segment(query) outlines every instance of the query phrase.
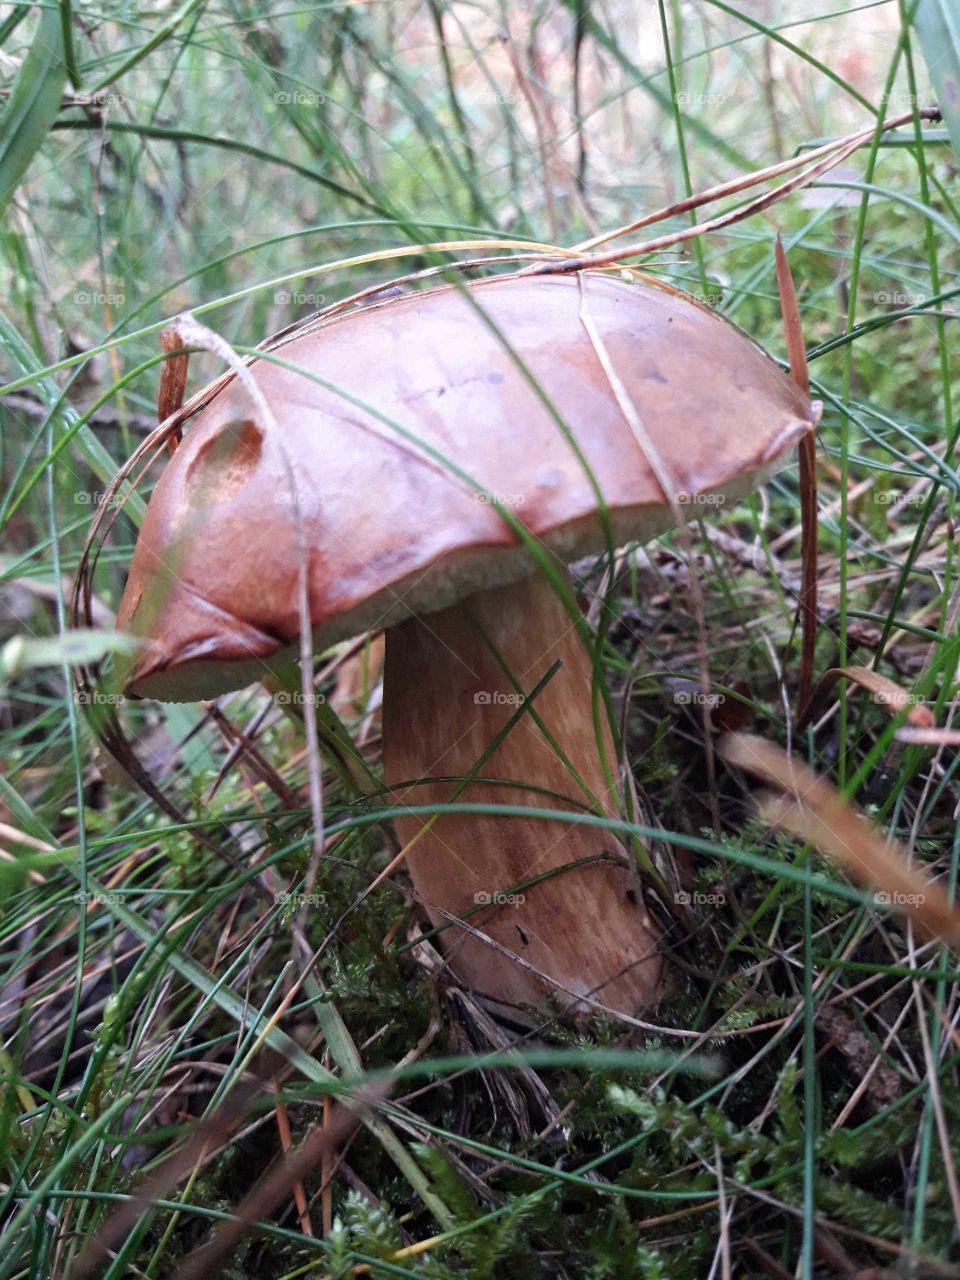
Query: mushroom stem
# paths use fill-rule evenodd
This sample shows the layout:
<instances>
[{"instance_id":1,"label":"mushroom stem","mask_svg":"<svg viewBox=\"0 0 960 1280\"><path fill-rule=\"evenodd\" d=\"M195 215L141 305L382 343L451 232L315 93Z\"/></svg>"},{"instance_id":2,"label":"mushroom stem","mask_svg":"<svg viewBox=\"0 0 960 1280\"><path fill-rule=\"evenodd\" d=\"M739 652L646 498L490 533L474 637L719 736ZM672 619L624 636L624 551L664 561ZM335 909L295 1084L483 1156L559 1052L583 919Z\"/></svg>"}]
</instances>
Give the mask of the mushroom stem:
<instances>
[{"instance_id":1,"label":"mushroom stem","mask_svg":"<svg viewBox=\"0 0 960 1280\"><path fill-rule=\"evenodd\" d=\"M387 632L383 708L385 774L397 804L449 803L461 778L468 775L515 713L522 700L559 660L560 666L482 766L478 775L457 794L458 801L618 814L618 798L611 792L598 751L592 708L590 657L550 583L540 574L506 586L484 590L443 611L406 621ZM559 1010L577 1022L597 1013L596 1004L631 1016L657 999L661 975L657 930L647 911L634 860L610 832L593 826L514 816L443 813L434 821L423 815L398 816L395 826L404 845L412 843L406 862L420 899L435 926L449 925L450 914L468 918L468 924L499 946L453 924L439 936L453 974L513 1021L530 1022L532 1014ZM604 716L606 760L616 761ZM425 778L447 779L398 787Z\"/></svg>"}]
</instances>

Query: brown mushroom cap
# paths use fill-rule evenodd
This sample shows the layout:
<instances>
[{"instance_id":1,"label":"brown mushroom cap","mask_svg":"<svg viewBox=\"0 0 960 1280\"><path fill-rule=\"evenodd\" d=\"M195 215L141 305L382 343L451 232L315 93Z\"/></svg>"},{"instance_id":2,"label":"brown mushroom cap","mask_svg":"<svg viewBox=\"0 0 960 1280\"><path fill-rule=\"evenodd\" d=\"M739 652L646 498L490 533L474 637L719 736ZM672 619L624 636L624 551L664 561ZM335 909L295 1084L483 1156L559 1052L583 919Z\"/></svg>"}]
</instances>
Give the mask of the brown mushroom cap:
<instances>
[{"instance_id":1,"label":"brown mushroom cap","mask_svg":"<svg viewBox=\"0 0 960 1280\"><path fill-rule=\"evenodd\" d=\"M569 561L606 545L595 489L543 396L571 431L607 504L616 542L649 539L675 523L656 471L673 476L679 493L732 500L751 490L816 419L815 409L764 351L722 317L670 290L591 274L508 277L432 290L341 315L279 347L278 358L329 383L264 359L250 366L279 427L280 438L259 419L247 388L232 378L196 418L157 483L141 530L117 625L149 640L128 680L133 693L172 701L210 697L257 680L294 654L298 633L298 515L307 549L311 614L318 646L450 605L477 590L523 577L536 567L529 551L489 499L502 503L555 554ZM650 464L580 314L584 302L614 371L662 465ZM397 423L471 476L481 493L389 424Z\"/></svg>"}]
</instances>

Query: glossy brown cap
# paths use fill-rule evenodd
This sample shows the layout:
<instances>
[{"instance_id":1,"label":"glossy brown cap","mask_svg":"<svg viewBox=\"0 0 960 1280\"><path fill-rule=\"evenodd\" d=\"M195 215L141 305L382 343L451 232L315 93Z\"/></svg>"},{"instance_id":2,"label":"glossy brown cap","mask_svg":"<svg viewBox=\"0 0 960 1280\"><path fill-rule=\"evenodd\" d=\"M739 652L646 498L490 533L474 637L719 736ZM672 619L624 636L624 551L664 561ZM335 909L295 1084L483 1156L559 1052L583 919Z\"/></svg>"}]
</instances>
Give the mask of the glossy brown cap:
<instances>
[{"instance_id":1,"label":"glossy brown cap","mask_svg":"<svg viewBox=\"0 0 960 1280\"><path fill-rule=\"evenodd\" d=\"M294 654L298 635L298 516L307 550L311 613L316 647L450 605L463 596L531 573L531 554L489 499L503 504L555 555L569 561L605 546L598 489L607 505L616 543L652 538L676 521L660 480L671 476L678 496L703 512L752 490L817 419L816 409L762 350L724 318L669 290L595 274L509 277L411 294L339 316L274 349L280 364L261 358L251 368L279 428L261 421L247 388L232 378L195 419L157 482L142 526L117 625L149 640L128 680L133 693L171 701L210 697L259 679ZM481 491L445 467L442 456L474 480Z\"/></svg>"}]
</instances>

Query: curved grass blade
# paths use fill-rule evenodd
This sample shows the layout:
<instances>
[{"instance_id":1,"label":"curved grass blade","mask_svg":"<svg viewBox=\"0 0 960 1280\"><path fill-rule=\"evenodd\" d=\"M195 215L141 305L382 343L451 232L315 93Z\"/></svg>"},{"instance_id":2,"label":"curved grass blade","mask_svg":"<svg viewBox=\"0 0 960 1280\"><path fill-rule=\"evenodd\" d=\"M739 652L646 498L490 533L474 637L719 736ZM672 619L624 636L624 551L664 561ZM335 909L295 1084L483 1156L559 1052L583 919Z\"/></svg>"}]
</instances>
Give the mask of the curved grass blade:
<instances>
[{"instance_id":1,"label":"curved grass blade","mask_svg":"<svg viewBox=\"0 0 960 1280\"><path fill-rule=\"evenodd\" d=\"M0 128L0 209L5 208L47 135L58 112L67 73L64 46L64 36L59 7L50 6L42 9L38 26L32 44L17 76Z\"/></svg>"},{"instance_id":2,"label":"curved grass blade","mask_svg":"<svg viewBox=\"0 0 960 1280\"><path fill-rule=\"evenodd\" d=\"M930 75L935 87L941 112L949 131L955 153L960 159L960 11L951 0L917 0L913 23Z\"/></svg>"}]
</instances>

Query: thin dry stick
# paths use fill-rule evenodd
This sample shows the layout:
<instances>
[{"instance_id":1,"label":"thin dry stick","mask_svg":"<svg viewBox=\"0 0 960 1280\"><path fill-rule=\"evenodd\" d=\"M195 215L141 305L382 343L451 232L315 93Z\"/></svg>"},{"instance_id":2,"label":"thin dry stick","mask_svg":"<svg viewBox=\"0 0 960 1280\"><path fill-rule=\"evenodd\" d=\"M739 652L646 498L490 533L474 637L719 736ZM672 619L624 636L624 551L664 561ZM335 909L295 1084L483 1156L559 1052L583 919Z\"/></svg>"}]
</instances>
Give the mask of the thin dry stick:
<instances>
[{"instance_id":1,"label":"thin dry stick","mask_svg":"<svg viewBox=\"0 0 960 1280\"><path fill-rule=\"evenodd\" d=\"M183 343L175 326L162 330L159 339L161 350L166 353L174 353L162 366L157 408L158 421L162 423L172 414L180 410L184 400L189 362L189 353L183 349ZM172 456L182 438L182 430L179 424L167 439L167 453Z\"/></svg>"},{"instance_id":2,"label":"thin dry stick","mask_svg":"<svg viewBox=\"0 0 960 1280\"><path fill-rule=\"evenodd\" d=\"M938 1068L934 1055L928 1027L923 994L920 989L920 983L914 982L913 994L918 1015L917 1022L923 1049L929 1095L941 1152L942 1162L955 1222L955 1229L960 1229L960 1189L950 1139L950 1134L941 1096Z\"/></svg>"},{"instance_id":3,"label":"thin dry stick","mask_svg":"<svg viewBox=\"0 0 960 1280\"><path fill-rule=\"evenodd\" d=\"M586 253L609 241L634 232L644 227L697 209L724 197L733 195L810 163L818 161L845 147L855 138L860 139L859 146L871 142L876 132L876 126L872 125L854 134L836 139L808 152L798 154L789 159L736 178L685 198L613 231L604 233L573 247L578 253ZM884 121L882 132L913 121L913 114L909 113ZM931 120L939 119L939 112L935 107L920 112L921 118Z\"/></svg>"},{"instance_id":4,"label":"thin dry stick","mask_svg":"<svg viewBox=\"0 0 960 1280\"><path fill-rule=\"evenodd\" d=\"M327 1237L332 1229L333 1219L333 1205L332 1182L334 1171L334 1148L331 1143L323 1152L321 1160L321 1176L322 1190L321 1195L322 1227L323 1237ZM325 1131L329 1130L333 1117L333 1101L328 1093L323 1100L323 1126ZM325 1053L323 1061L325 1067L330 1068L329 1053Z\"/></svg>"},{"instance_id":5,"label":"thin dry stick","mask_svg":"<svg viewBox=\"0 0 960 1280\"><path fill-rule=\"evenodd\" d=\"M545 128L537 99L515 49L512 35L506 30L500 33L500 40L507 53L523 96L533 118L543 177L544 193L551 239L557 241L557 219L547 139L548 132Z\"/></svg>"},{"instance_id":6,"label":"thin dry stick","mask_svg":"<svg viewBox=\"0 0 960 1280\"><path fill-rule=\"evenodd\" d=\"M797 700L801 715L810 698L818 622L817 605L817 562L818 558L817 519L816 442L812 432L804 435L799 444L803 582L799 604L802 626L802 656ZM810 383L796 290L781 238L778 232L775 245L777 279L785 330L791 377L805 397L809 397Z\"/></svg>"},{"instance_id":7,"label":"thin dry stick","mask_svg":"<svg viewBox=\"0 0 960 1280\"><path fill-rule=\"evenodd\" d=\"M282 1096L280 1082L275 1080L274 1085L276 1119L282 1147L285 1155L289 1153L293 1145L292 1133L288 1114ZM298 1180L293 1184L293 1193L301 1228L305 1235L314 1236L306 1194L302 1181ZM329 1095L324 1096L324 1110L326 1114L327 1105L330 1100Z\"/></svg>"},{"instance_id":8,"label":"thin dry stick","mask_svg":"<svg viewBox=\"0 0 960 1280\"><path fill-rule=\"evenodd\" d=\"M727 1204L726 1188L724 1179L723 1160L719 1145L715 1140L714 1145L714 1167L717 1174L719 1239L711 1275L715 1274L717 1255L721 1262L723 1280L731 1280L732 1274L730 1240L730 1222L733 1215L734 1204Z\"/></svg>"},{"instance_id":9,"label":"thin dry stick","mask_svg":"<svg viewBox=\"0 0 960 1280\"><path fill-rule=\"evenodd\" d=\"M685 229L600 254L589 254L546 263L526 268L516 274L533 275L589 270L621 262L628 258L645 255L735 224L774 205L787 196L807 186L856 151L874 136L875 129L854 135L844 141L824 159L782 185L744 205L714 218ZM912 120L912 113L884 122L881 132ZM940 118L937 109L926 109L918 113L922 119L936 120Z\"/></svg>"},{"instance_id":10,"label":"thin dry stick","mask_svg":"<svg viewBox=\"0 0 960 1280\"><path fill-rule=\"evenodd\" d=\"M299 806L300 800L296 793L288 787L279 774L257 748L251 737L238 728L219 708L215 702L207 701L204 707L211 720L221 732L226 742L239 748L239 754L233 757L234 765L239 760L245 760L256 775L277 797L286 808L295 809ZM208 804L219 783L219 777L207 799Z\"/></svg>"}]
</instances>

